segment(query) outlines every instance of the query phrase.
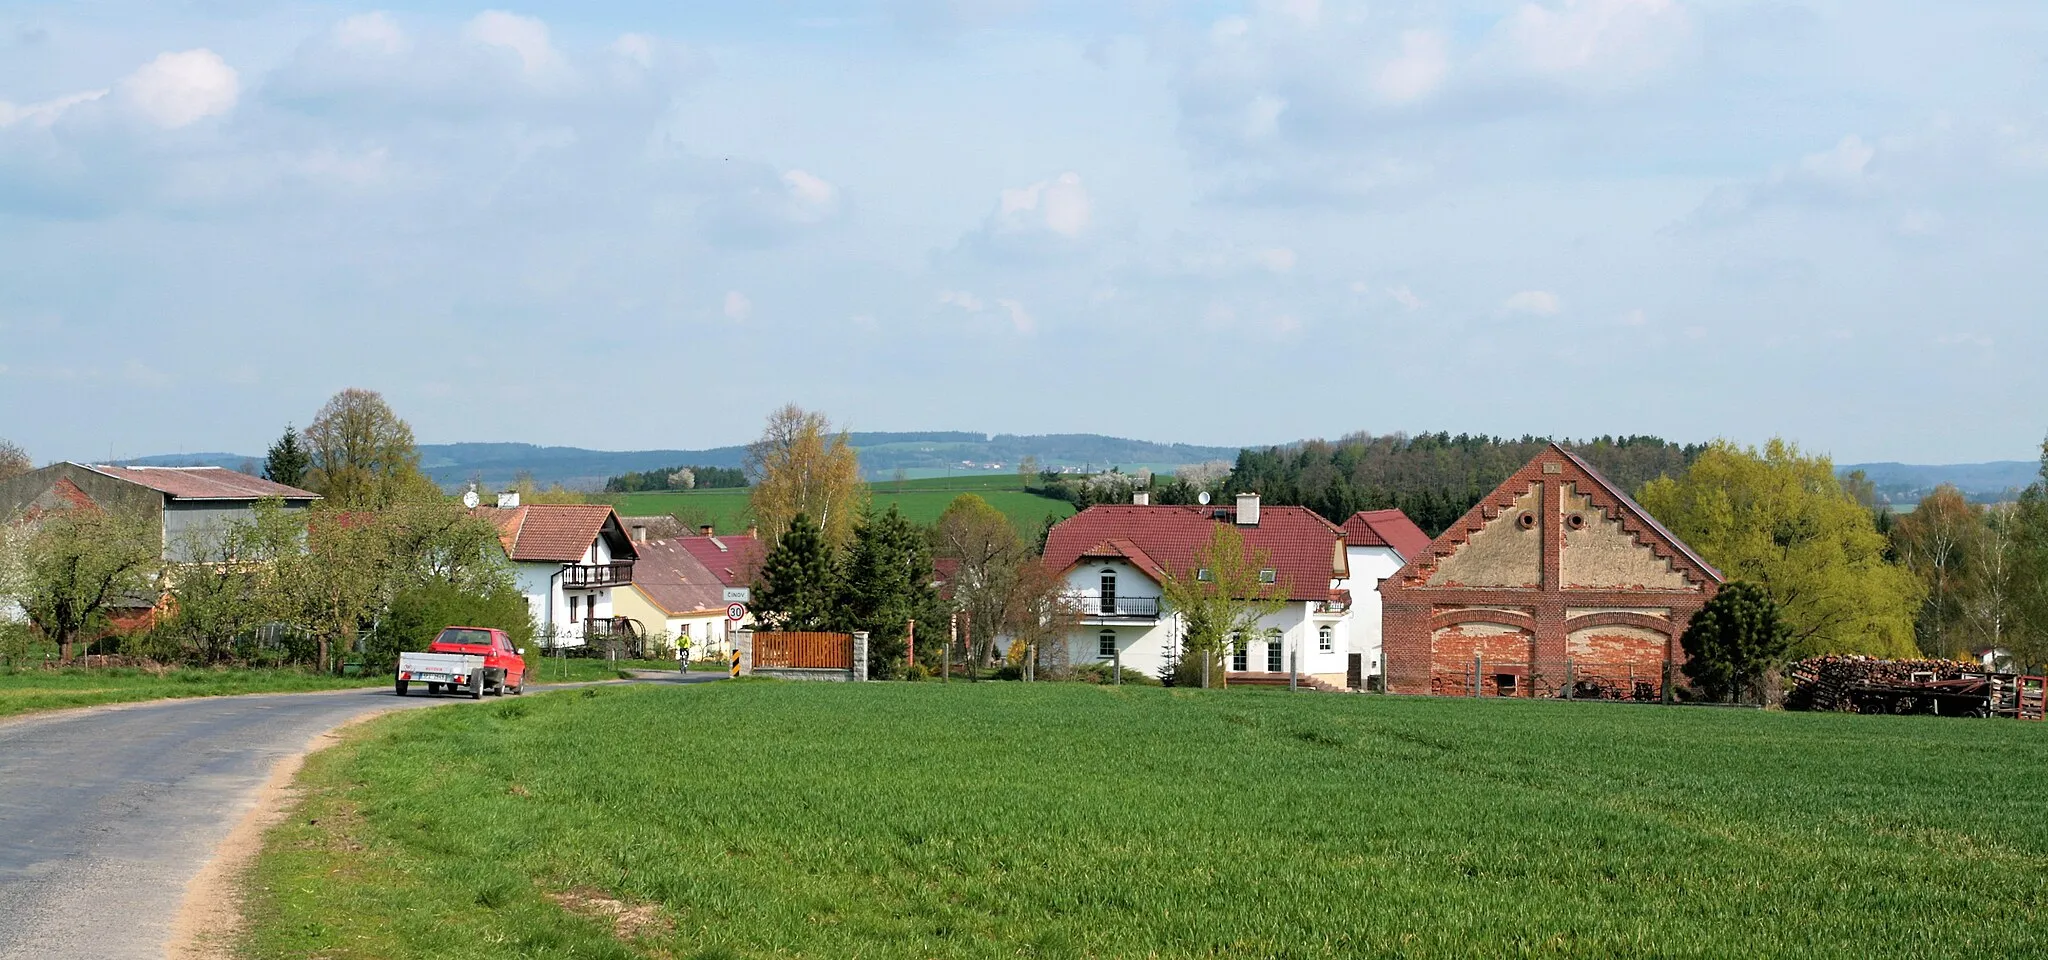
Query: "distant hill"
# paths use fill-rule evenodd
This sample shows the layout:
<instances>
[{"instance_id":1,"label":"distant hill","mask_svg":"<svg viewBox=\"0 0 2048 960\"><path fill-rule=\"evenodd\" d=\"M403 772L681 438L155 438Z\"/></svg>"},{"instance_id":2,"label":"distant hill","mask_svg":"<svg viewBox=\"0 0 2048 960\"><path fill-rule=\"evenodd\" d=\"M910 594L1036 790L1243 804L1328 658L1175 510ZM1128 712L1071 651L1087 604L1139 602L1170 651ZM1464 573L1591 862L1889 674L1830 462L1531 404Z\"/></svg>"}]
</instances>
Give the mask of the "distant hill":
<instances>
[{"instance_id":1,"label":"distant hill","mask_svg":"<svg viewBox=\"0 0 2048 960\"><path fill-rule=\"evenodd\" d=\"M1165 444L1087 434L1030 436L928 431L924 432L855 432L848 438L860 452L862 469L872 479L889 479L900 469L913 478L945 473L1015 471L1019 460L1032 455L1047 469L1159 468L1235 458L1239 448ZM543 486L559 483L575 489L599 490L606 478L626 473L682 465L737 467L743 464L745 447L730 446L696 450L606 451L516 443L421 444L421 468L436 482L451 489L478 478L487 489L508 485L523 471ZM212 465L233 469L262 462L262 455L213 452L150 456L121 461L126 464L168 466Z\"/></svg>"},{"instance_id":2,"label":"distant hill","mask_svg":"<svg viewBox=\"0 0 2048 960\"><path fill-rule=\"evenodd\" d=\"M1838 467L1838 474L1845 475L1860 470L1875 485L1879 496L1888 502L1903 505L1916 503L1943 483L1954 485L1974 502L2000 502L2011 499L2017 492L2040 479L2040 463L2032 461L1999 461L1986 463L1947 465L1913 465L1889 462L1845 465Z\"/></svg>"}]
</instances>

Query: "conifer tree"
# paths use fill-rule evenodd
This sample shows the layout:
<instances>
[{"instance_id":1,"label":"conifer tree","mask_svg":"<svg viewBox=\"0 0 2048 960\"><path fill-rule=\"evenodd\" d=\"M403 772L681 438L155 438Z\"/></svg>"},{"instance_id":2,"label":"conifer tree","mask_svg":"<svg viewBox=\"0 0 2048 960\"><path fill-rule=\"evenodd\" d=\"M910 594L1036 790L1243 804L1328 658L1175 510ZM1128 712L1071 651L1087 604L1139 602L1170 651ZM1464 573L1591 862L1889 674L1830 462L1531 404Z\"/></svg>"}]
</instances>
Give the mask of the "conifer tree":
<instances>
[{"instance_id":1,"label":"conifer tree","mask_svg":"<svg viewBox=\"0 0 2048 960\"><path fill-rule=\"evenodd\" d=\"M826 629L831 619L830 610L834 586L828 551L820 531L805 513L798 513L790 520L789 525L764 560L755 594L758 618L766 625L784 631L814 631Z\"/></svg>"},{"instance_id":2,"label":"conifer tree","mask_svg":"<svg viewBox=\"0 0 2048 960\"><path fill-rule=\"evenodd\" d=\"M925 623L935 651L939 640L938 626L943 617L933 583L933 566L926 537L892 505L883 514L868 513L857 527L838 580L835 619L841 629L868 631L871 672L878 676L890 675L905 652L906 624L913 619Z\"/></svg>"},{"instance_id":3,"label":"conifer tree","mask_svg":"<svg viewBox=\"0 0 2048 960\"><path fill-rule=\"evenodd\" d=\"M299 441L299 436L294 426L288 424L286 431L268 450L263 476L273 482L294 487L301 487L311 458Z\"/></svg>"},{"instance_id":4,"label":"conifer tree","mask_svg":"<svg viewBox=\"0 0 2048 960\"><path fill-rule=\"evenodd\" d=\"M1681 669L1709 698L1717 701L1751 692L1769 669L1781 663L1791 645L1791 629L1779 619L1778 605L1767 590L1753 583L1737 581L1726 584L1691 620L1680 639L1688 659Z\"/></svg>"}]
</instances>

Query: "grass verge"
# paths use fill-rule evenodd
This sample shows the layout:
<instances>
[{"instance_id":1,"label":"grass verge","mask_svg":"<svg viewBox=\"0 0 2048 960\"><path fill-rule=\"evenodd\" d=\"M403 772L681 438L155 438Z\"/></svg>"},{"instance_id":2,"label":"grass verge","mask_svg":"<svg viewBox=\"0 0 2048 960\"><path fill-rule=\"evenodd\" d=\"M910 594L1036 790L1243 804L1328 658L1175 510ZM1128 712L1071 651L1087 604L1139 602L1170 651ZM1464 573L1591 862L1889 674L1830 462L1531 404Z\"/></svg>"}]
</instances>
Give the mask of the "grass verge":
<instances>
[{"instance_id":1,"label":"grass verge","mask_svg":"<svg viewBox=\"0 0 2048 960\"><path fill-rule=\"evenodd\" d=\"M133 668L72 668L55 669L33 668L0 670L0 717L40 711L115 703L253 693L299 692L372 686L390 681L382 677L331 677L293 669L180 668L160 672Z\"/></svg>"},{"instance_id":2,"label":"grass verge","mask_svg":"<svg viewBox=\"0 0 2048 960\"><path fill-rule=\"evenodd\" d=\"M302 806L271 837L250 882L249 957L1202 957L1499 956L1838 957L2048 954L2048 801L2039 785L2048 729L2026 723L1646 708L1616 705L1322 696L1055 685L717 683L693 688L599 688L381 719L306 765ZM678 731L720 730L718 750L672 749Z\"/></svg>"}]
</instances>

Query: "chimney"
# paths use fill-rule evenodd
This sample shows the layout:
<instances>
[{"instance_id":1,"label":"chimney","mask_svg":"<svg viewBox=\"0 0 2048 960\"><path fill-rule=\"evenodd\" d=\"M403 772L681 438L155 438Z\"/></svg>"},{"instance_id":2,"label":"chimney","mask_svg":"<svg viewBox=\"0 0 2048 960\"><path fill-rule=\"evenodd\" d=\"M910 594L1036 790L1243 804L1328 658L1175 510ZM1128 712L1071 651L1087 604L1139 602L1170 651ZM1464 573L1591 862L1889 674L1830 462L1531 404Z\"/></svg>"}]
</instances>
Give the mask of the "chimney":
<instances>
[{"instance_id":1,"label":"chimney","mask_svg":"<svg viewBox=\"0 0 2048 960\"><path fill-rule=\"evenodd\" d=\"M497 497L497 507L501 509L514 509L520 506L520 497L518 492L516 490L501 492Z\"/></svg>"},{"instance_id":2,"label":"chimney","mask_svg":"<svg viewBox=\"0 0 2048 960\"><path fill-rule=\"evenodd\" d=\"M710 524L704 524L699 527L699 535L708 537L714 535L714 527Z\"/></svg>"},{"instance_id":3,"label":"chimney","mask_svg":"<svg viewBox=\"0 0 2048 960\"><path fill-rule=\"evenodd\" d=\"M647 541L647 526L637 524L633 526L633 541L643 543Z\"/></svg>"},{"instance_id":4,"label":"chimney","mask_svg":"<svg viewBox=\"0 0 2048 960\"><path fill-rule=\"evenodd\" d=\"M1260 495L1255 492L1246 492L1237 494L1236 501L1237 506L1236 517L1236 523L1241 526L1258 526L1260 517Z\"/></svg>"},{"instance_id":5,"label":"chimney","mask_svg":"<svg viewBox=\"0 0 2048 960\"><path fill-rule=\"evenodd\" d=\"M1132 504L1138 506L1149 506L1149 491L1138 491L1133 494Z\"/></svg>"}]
</instances>

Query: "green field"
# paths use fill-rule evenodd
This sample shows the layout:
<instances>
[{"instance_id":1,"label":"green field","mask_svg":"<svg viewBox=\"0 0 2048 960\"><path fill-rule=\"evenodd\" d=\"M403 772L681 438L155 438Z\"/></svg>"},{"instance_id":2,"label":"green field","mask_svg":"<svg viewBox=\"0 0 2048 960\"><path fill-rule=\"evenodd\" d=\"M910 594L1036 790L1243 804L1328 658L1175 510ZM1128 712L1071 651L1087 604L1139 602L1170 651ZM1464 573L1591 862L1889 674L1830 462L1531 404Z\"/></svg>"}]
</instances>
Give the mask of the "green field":
<instances>
[{"instance_id":1,"label":"green field","mask_svg":"<svg viewBox=\"0 0 2048 960\"><path fill-rule=\"evenodd\" d=\"M1064 518L1074 512L1070 503L1025 492L1020 478L1010 473L882 482L869 485L876 509L886 509L892 502L911 521L933 524L953 499L963 493L975 493L1006 514L1024 535L1035 536L1048 513ZM599 495L597 499L612 504L623 516L674 515L693 526L711 522L721 534L742 531L749 522L749 492L745 487L674 492L657 492Z\"/></svg>"},{"instance_id":2,"label":"green field","mask_svg":"<svg viewBox=\"0 0 2048 960\"><path fill-rule=\"evenodd\" d=\"M349 688L388 683L388 678L330 677L294 669L229 669L183 668L159 672L132 668L72 669L0 669L0 717L37 711L123 702L254 693L291 692Z\"/></svg>"},{"instance_id":3,"label":"green field","mask_svg":"<svg viewBox=\"0 0 2048 960\"><path fill-rule=\"evenodd\" d=\"M2048 956L2048 799L2042 787L2048 727L2018 722L1848 716L1579 703L1398 698L1043 684L799 684L725 682L689 688L612 687L383 718L307 764L302 806L271 834L252 878L244 955L263 958L550 957L947 957Z\"/></svg>"}]
</instances>

